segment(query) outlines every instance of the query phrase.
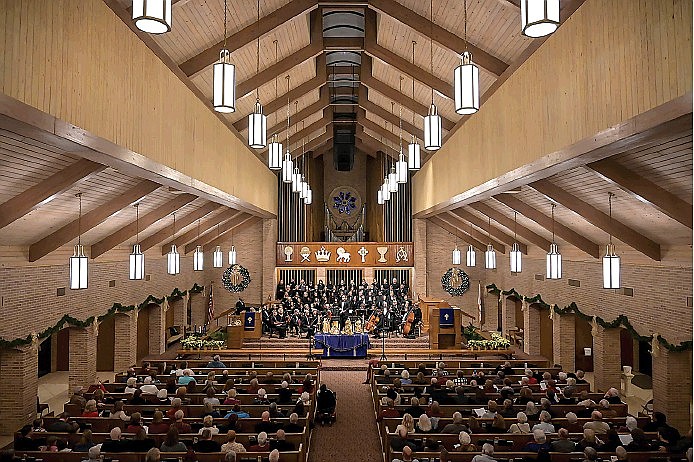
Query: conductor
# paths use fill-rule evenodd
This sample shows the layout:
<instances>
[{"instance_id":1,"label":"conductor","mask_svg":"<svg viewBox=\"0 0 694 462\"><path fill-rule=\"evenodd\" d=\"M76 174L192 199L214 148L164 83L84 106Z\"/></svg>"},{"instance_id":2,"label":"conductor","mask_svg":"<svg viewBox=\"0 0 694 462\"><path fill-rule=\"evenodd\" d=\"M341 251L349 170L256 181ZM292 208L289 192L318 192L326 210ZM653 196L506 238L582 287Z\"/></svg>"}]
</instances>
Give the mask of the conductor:
<instances>
[{"instance_id":1,"label":"conductor","mask_svg":"<svg viewBox=\"0 0 694 462\"><path fill-rule=\"evenodd\" d=\"M244 302L242 298L240 296L239 298L235 305L236 313L236 315L240 315L242 312L246 311L246 307Z\"/></svg>"}]
</instances>

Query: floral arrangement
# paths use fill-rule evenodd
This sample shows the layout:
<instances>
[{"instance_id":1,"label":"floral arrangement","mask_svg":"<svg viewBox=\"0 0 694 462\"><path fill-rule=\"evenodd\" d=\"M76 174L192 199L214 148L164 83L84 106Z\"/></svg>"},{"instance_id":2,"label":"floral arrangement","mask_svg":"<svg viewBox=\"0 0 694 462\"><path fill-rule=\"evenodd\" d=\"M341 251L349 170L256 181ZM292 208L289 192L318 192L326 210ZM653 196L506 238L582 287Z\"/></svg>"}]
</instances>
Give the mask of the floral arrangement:
<instances>
[{"instance_id":1,"label":"floral arrangement","mask_svg":"<svg viewBox=\"0 0 694 462\"><path fill-rule=\"evenodd\" d=\"M225 346L225 342L222 340L212 340L202 339L201 337L193 336L189 336L184 339L180 341L184 349L198 350L201 349L220 349Z\"/></svg>"},{"instance_id":2,"label":"floral arrangement","mask_svg":"<svg viewBox=\"0 0 694 462\"><path fill-rule=\"evenodd\" d=\"M491 339L473 340L468 340L467 344L469 348L473 349L488 350L502 350L510 348L510 341L505 338L497 333L491 333Z\"/></svg>"}]
</instances>

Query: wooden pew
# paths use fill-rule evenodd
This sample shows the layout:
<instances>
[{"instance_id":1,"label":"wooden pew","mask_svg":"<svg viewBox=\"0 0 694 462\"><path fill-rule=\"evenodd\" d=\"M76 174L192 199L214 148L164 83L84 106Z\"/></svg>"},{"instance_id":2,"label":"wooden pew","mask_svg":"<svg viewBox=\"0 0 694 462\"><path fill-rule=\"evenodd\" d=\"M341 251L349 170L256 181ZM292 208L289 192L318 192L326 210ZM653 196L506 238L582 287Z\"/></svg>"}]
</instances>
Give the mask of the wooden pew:
<instances>
[{"instance_id":1,"label":"wooden pew","mask_svg":"<svg viewBox=\"0 0 694 462\"><path fill-rule=\"evenodd\" d=\"M88 458L86 452L53 452L23 451L18 455L32 457L43 460L45 462L79 462ZM105 458L109 458L114 461L125 462L145 462L145 452L142 453L102 453ZM286 451L281 453L280 461L284 462L302 462L305 455L305 450L303 445L296 451ZM236 461L253 461L262 460L266 462L269 452L248 452L240 454ZM218 462L222 461L225 455L224 453L196 453L197 460L200 462ZM170 452L162 454L162 460L167 459L178 460L185 457L187 453L180 453Z\"/></svg>"},{"instance_id":2,"label":"wooden pew","mask_svg":"<svg viewBox=\"0 0 694 462\"><path fill-rule=\"evenodd\" d=\"M629 452L629 462L667 462L668 460L673 462L687 460L683 454L669 454L657 452ZM529 452L495 452L493 457L499 462L509 462L513 460L533 460L537 458L537 454ZM584 457L582 452L565 453L549 452L552 462L577 462L582 461ZM479 452L450 452L447 456L447 462L470 462L475 455L479 454ZM412 455L421 461L427 459L431 461L440 457L440 452L428 451L418 451ZM604 461L609 461L611 456L615 456L615 453L603 452L598 452L598 459ZM389 462L395 459L402 459L402 452L392 451L390 458L386 459Z\"/></svg>"}]
</instances>

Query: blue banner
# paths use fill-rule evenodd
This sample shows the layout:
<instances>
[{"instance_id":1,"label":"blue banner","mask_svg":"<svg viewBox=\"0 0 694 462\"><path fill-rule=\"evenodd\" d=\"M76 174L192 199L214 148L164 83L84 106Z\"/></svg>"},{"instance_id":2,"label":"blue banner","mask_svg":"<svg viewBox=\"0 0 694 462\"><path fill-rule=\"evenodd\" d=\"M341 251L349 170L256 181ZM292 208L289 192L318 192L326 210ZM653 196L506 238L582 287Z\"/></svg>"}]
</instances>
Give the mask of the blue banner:
<instances>
[{"instance_id":1,"label":"blue banner","mask_svg":"<svg viewBox=\"0 0 694 462\"><path fill-rule=\"evenodd\" d=\"M244 318L244 330L254 330L255 328L255 313L253 312L246 312L243 314Z\"/></svg>"},{"instance_id":2,"label":"blue banner","mask_svg":"<svg viewBox=\"0 0 694 462\"><path fill-rule=\"evenodd\" d=\"M439 327L454 327L454 319L453 308L439 308Z\"/></svg>"}]
</instances>

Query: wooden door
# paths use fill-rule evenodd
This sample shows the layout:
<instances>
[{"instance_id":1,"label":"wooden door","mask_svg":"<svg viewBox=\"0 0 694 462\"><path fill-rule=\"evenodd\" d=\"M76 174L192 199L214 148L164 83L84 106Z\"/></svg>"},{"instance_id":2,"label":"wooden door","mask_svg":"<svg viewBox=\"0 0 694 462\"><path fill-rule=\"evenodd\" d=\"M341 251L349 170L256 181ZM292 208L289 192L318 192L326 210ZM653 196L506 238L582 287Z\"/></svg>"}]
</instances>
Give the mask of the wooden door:
<instances>
[{"instance_id":1,"label":"wooden door","mask_svg":"<svg viewBox=\"0 0 694 462\"><path fill-rule=\"evenodd\" d=\"M99 329L97 339L97 364L96 362L97 371L114 371L115 339L115 317L111 316L99 324Z\"/></svg>"},{"instance_id":2,"label":"wooden door","mask_svg":"<svg viewBox=\"0 0 694 462\"><path fill-rule=\"evenodd\" d=\"M137 359L138 361L149 355L149 308L144 308L138 313L137 326Z\"/></svg>"}]
</instances>

